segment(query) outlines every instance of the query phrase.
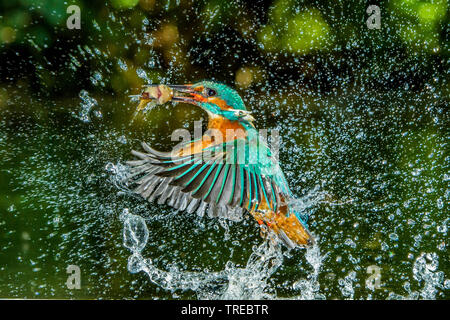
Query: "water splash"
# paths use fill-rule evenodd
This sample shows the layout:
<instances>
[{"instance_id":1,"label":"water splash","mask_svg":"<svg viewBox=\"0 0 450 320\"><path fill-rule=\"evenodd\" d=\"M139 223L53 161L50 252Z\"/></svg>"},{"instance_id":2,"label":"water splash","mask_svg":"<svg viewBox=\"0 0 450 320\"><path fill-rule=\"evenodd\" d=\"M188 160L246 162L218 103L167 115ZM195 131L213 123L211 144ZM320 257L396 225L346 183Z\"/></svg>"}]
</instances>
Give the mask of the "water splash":
<instances>
[{"instance_id":1,"label":"water splash","mask_svg":"<svg viewBox=\"0 0 450 320\"><path fill-rule=\"evenodd\" d=\"M80 111L76 117L82 121L86 123L91 121L91 113L94 113L95 116L100 118L102 115L100 111L98 110L93 111L93 107L98 106L98 104L97 100L90 96L88 91L84 90L80 90L79 96L82 101L80 105L81 106L81 110Z\"/></svg>"},{"instance_id":2,"label":"water splash","mask_svg":"<svg viewBox=\"0 0 450 320\"><path fill-rule=\"evenodd\" d=\"M342 295L347 298L352 299L354 298L354 292L355 294L354 287L354 283L357 282L357 278L356 273L355 271L351 271L344 279L339 279L338 283L341 291Z\"/></svg>"},{"instance_id":3,"label":"water splash","mask_svg":"<svg viewBox=\"0 0 450 320\"><path fill-rule=\"evenodd\" d=\"M417 280L420 285L423 283L423 287L420 292L420 296L424 299L436 299L437 288L443 288L444 282L444 272L438 270L439 262L439 258L436 253L423 253L419 256L415 262L413 269L414 279Z\"/></svg>"},{"instance_id":4,"label":"water splash","mask_svg":"<svg viewBox=\"0 0 450 320\"><path fill-rule=\"evenodd\" d=\"M413 277L422 288L418 291L412 291L410 282L406 282L403 287L408 293L407 297L395 293L391 293L388 298L390 299L405 300L414 300L418 299L431 300L435 299L439 289L449 289L449 280L445 278L444 272L438 270L439 264L439 258L437 254L433 252L434 253L422 253L415 261L412 272L413 272Z\"/></svg>"},{"instance_id":5,"label":"water splash","mask_svg":"<svg viewBox=\"0 0 450 320\"><path fill-rule=\"evenodd\" d=\"M268 282L271 275L279 268L283 261L283 255L279 244L271 241L265 241L260 245L254 247L245 267L241 269L229 261L226 265L224 270L217 272L196 272L180 270L174 263L167 270L163 270L155 266L150 258L143 257L142 252L147 243L149 232L144 218L131 214L126 210L121 214L120 219L123 223L123 245L129 249L132 253L128 260L128 269L130 273L145 272L153 283L171 292L191 290L197 293L198 298L203 299L266 299L274 297L274 293Z\"/></svg>"},{"instance_id":6,"label":"water splash","mask_svg":"<svg viewBox=\"0 0 450 320\"><path fill-rule=\"evenodd\" d=\"M109 172L111 175L111 180L114 185L120 190L126 192L130 192L124 183L124 182L129 174L128 168L124 165L120 163L115 164L111 162L108 162L105 166L105 170Z\"/></svg>"},{"instance_id":7,"label":"water splash","mask_svg":"<svg viewBox=\"0 0 450 320\"><path fill-rule=\"evenodd\" d=\"M305 256L306 260L313 268L313 272L305 279L299 280L293 284L293 290L298 290L302 293L300 295L293 298L294 299L307 300L311 300L315 299L319 300L326 299L325 295L320 293L320 284L318 278L324 261L328 254L322 255L320 254L320 246L316 245L308 249Z\"/></svg>"}]
</instances>

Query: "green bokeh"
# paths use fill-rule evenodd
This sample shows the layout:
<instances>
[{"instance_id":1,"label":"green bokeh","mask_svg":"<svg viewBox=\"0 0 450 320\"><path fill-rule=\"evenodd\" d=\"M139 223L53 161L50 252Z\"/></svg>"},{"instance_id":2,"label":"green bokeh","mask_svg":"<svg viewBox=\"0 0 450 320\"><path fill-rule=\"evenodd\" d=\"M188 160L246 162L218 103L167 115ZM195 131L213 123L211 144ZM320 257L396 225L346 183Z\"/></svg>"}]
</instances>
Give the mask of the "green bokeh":
<instances>
[{"instance_id":1,"label":"green bokeh","mask_svg":"<svg viewBox=\"0 0 450 320\"><path fill-rule=\"evenodd\" d=\"M113 7L121 9L129 9L135 7L139 2L139 0L110 0L110 1L113 6Z\"/></svg>"}]
</instances>

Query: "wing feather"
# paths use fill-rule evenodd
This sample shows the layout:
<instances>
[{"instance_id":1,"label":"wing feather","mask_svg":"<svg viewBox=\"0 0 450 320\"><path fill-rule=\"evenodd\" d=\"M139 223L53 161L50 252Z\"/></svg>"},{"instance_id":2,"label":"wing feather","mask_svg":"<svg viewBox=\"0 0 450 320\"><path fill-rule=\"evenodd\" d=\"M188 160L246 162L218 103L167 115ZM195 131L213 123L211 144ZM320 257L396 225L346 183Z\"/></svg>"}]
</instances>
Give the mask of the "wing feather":
<instances>
[{"instance_id":1,"label":"wing feather","mask_svg":"<svg viewBox=\"0 0 450 320\"><path fill-rule=\"evenodd\" d=\"M240 143L233 142L226 148L222 145L217 145L216 149L209 148L208 157L199 157L199 154L176 156L169 152L161 152L153 149L145 143L141 143L145 153L133 150L132 154L139 159L126 162L130 169L130 173L126 180L128 185L135 185L134 192L140 194L149 201L157 200L159 204L167 204L179 210L185 210L190 213L197 211L197 214L202 215L208 210L208 215L212 216L233 217L240 214L245 210L258 210L261 203L265 201L270 209L276 210L280 203L280 193L285 197L284 176L278 177L269 174L263 169L267 162L259 162L254 164L238 163L247 158L246 154L252 154L247 145L244 154L238 154L236 146ZM211 150L216 151L214 157L210 157Z\"/></svg>"}]
</instances>

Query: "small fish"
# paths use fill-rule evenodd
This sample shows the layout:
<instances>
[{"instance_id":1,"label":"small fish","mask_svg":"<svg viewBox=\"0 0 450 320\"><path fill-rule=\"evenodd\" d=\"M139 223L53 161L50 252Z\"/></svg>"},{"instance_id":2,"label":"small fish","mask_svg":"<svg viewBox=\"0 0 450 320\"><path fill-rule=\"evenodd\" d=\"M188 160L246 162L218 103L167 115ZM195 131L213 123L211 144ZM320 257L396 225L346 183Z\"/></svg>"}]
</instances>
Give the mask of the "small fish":
<instances>
[{"instance_id":1,"label":"small fish","mask_svg":"<svg viewBox=\"0 0 450 320\"><path fill-rule=\"evenodd\" d=\"M173 90L169 86L162 84L158 85L145 85L145 90L139 95L130 95L133 101L140 101L133 115L133 119L142 111L145 113L151 110L157 105L161 105L166 103L172 100L173 96Z\"/></svg>"},{"instance_id":2,"label":"small fish","mask_svg":"<svg viewBox=\"0 0 450 320\"><path fill-rule=\"evenodd\" d=\"M143 93L141 95L141 100L137 108L138 112L144 109L147 104L152 101L157 105L161 105L166 103L172 100L173 96L173 90L166 85L162 84L158 85L153 85L147 86Z\"/></svg>"}]
</instances>

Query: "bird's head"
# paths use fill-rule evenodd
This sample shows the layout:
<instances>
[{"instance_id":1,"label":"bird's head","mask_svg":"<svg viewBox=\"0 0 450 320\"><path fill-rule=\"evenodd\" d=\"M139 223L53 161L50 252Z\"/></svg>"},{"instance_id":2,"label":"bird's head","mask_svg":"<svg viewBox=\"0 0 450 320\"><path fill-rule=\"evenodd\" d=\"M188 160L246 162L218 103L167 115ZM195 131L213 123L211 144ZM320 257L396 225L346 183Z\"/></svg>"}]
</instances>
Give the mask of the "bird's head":
<instances>
[{"instance_id":1,"label":"bird's head","mask_svg":"<svg viewBox=\"0 0 450 320\"><path fill-rule=\"evenodd\" d=\"M247 111L242 99L235 90L224 84L211 81L201 81L193 84L179 85L168 85L173 91L172 101L188 103L198 106L205 110L211 118L218 117L223 117L233 121L246 122L250 124L255 120L248 110Z\"/></svg>"}]
</instances>

